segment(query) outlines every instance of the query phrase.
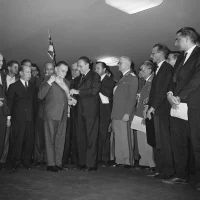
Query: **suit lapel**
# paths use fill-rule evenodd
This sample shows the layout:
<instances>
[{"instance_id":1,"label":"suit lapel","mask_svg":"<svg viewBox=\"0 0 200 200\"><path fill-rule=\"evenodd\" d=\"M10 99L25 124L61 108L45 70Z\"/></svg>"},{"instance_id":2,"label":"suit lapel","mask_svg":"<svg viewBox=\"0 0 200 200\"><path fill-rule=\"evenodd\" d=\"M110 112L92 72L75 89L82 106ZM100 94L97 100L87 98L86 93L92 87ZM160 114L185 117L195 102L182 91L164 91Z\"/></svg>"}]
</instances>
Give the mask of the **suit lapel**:
<instances>
[{"instance_id":1,"label":"suit lapel","mask_svg":"<svg viewBox=\"0 0 200 200\"><path fill-rule=\"evenodd\" d=\"M132 72L130 71L129 71L124 75L123 76L119 81L118 84L122 82L126 77L127 76Z\"/></svg>"},{"instance_id":2,"label":"suit lapel","mask_svg":"<svg viewBox=\"0 0 200 200\"><path fill-rule=\"evenodd\" d=\"M198 53L199 47L195 47L194 50L193 50L191 55L190 56L183 65L184 66L185 64L186 66L188 62L189 63L192 59L193 60L196 55L197 51Z\"/></svg>"},{"instance_id":3,"label":"suit lapel","mask_svg":"<svg viewBox=\"0 0 200 200\"><path fill-rule=\"evenodd\" d=\"M85 81L91 77L92 73L91 69L82 80L79 84L78 87L82 87L81 86ZM80 78L80 80L81 80L81 79Z\"/></svg>"}]
</instances>

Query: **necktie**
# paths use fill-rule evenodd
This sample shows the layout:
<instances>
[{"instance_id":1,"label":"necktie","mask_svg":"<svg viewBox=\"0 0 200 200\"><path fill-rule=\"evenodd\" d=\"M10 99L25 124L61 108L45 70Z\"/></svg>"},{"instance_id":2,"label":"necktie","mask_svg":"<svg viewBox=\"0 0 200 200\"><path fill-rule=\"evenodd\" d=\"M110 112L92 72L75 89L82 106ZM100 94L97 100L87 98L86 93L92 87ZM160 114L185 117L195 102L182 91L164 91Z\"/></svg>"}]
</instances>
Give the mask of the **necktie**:
<instances>
[{"instance_id":1,"label":"necktie","mask_svg":"<svg viewBox=\"0 0 200 200\"><path fill-rule=\"evenodd\" d=\"M28 86L27 81L25 81L25 87L27 90Z\"/></svg>"},{"instance_id":2,"label":"necktie","mask_svg":"<svg viewBox=\"0 0 200 200\"><path fill-rule=\"evenodd\" d=\"M81 78L80 82L82 82L85 76L84 73Z\"/></svg>"}]
</instances>

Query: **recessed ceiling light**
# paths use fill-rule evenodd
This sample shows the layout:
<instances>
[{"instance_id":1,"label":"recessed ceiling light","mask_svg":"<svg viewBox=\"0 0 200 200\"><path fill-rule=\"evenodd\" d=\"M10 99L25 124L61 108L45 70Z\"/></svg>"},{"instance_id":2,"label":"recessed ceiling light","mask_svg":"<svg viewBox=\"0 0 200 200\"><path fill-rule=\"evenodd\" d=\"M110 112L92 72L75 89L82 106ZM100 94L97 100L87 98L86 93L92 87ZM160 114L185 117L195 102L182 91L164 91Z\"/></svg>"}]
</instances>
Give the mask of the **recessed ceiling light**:
<instances>
[{"instance_id":1,"label":"recessed ceiling light","mask_svg":"<svg viewBox=\"0 0 200 200\"><path fill-rule=\"evenodd\" d=\"M164 1L162 0L105 0L106 4L107 4L113 7L125 12L129 14L133 14L147 9L155 7L159 5Z\"/></svg>"},{"instance_id":2,"label":"recessed ceiling light","mask_svg":"<svg viewBox=\"0 0 200 200\"><path fill-rule=\"evenodd\" d=\"M115 57L104 57L97 60L99 62L103 62L108 66L117 66L118 62L119 62L119 58Z\"/></svg>"}]
</instances>

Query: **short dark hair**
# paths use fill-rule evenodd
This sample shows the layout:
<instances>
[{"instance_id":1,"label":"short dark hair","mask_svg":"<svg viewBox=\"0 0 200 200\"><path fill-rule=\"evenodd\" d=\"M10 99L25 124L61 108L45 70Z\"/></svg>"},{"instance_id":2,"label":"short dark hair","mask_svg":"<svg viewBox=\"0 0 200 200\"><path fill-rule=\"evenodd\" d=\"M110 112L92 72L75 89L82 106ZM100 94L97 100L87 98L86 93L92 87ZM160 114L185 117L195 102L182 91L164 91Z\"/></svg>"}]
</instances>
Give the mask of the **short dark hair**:
<instances>
[{"instance_id":1,"label":"short dark hair","mask_svg":"<svg viewBox=\"0 0 200 200\"><path fill-rule=\"evenodd\" d=\"M89 64L89 68L92 69L93 65L93 63L88 57L84 56L81 57L77 60L82 60L86 63L84 64Z\"/></svg>"},{"instance_id":2,"label":"short dark hair","mask_svg":"<svg viewBox=\"0 0 200 200\"><path fill-rule=\"evenodd\" d=\"M157 45L156 43L153 47L153 48L156 47L157 47L158 51L163 53L165 58L167 58L169 54L170 50L169 49L165 44L159 43Z\"/></svg>"},{"instance_id":3,"label":"short dark hair","mask_svg":"<svg viewBox=\"0 0 200 200\"><path fill-rule=\"evenodd\" d=\"M55 64L51 62L46 62L45 64L44 62L44 66L45 68L47 64L52 64L55 69Z\"/></svg>"},{"instance_id":4,"label":"short dark hair","mask_svg":"<svg viewBox=\"0 0 200 200\"><path fill-rule=\"evenodd\" d=\"M200 44L200 34L198 32L197 34L197 39L196 43Z\"/></svg>"},{"instance_id":5,"label":"short dark hair","mask_svg":"<svg viewBox=\"0 0 200 200\"><path fill-rule=\"evenodd\" d=\"M40 69L36 63L32 63L32 65L31 66L36 68L38 72L38 76L40 76Z\"/></svg>"},{"instance_id":6,"label":"short dark hair","mask_svg":"<svg viewBox=\"0 0 200 200\"><path fill-rule=\"evenodd\" d=\"M21 61L21 65L23 65L27 62L30 62L31 64L31 60L28 59L24 59Z\"/></svg>"},{"instance_id":7,"label":"short dark hair","mask_svg":"<svg viewBox=\"0 0 200 200\"><path fill-rule=\"evenodd\" d=\"M113 77L113 74L110 68L108 67L107 66L106 72L110 74L110 77Z\"/></svg>"},{"instance_id":8,"label":"short dark hair","mask_svg":"<svg viewBox=\"0 0 200 200\"><path fill-rule=\"evenodd\" d=\"M12 65L14 64L18 64L19 67L19 63L15 60L12 60L7 63L7 68L10 67L14 66Z\"/></svg>"},{"instance_id":9,"label":"short dark hair","mask_svg":"<svg viewBox=\"0 0 200 200\"><path fill-rule=\"evenodd\" d=\"M106 64L106 63L98 61L97 63L96 61L96 66L97 64L101 64L101 65L103 69L107 69L108 67Z\"/></svg>"},{"instance_id":10,"label":"short dark hair","mask_svg":"<svg viewBox=\"0 0 200 200\"><path fill-rule=\"evenodd\" d=\"M69 69L69 65L64 61L59 61L56 65L56 67L60 67L62 65L66 65Z\"/></svg>"},{"instance_id":11,"label":"short dark hair","mask_svg":"<svg viewBox=\"0 0 200 200\"><path fill-rule=\"evenodd\" d=\"M176 59L180 56L181 52L177 51L170 51L169 55L167 56L172 55L173 55L173 58Z\"/></svg>"},{"instance_id":12,"label":"short dark hair","mask_svg":"<svg viewBox=\"0 0 200 200\"><path fill-rule=\"evenodd\" d=\"M176 34L179 34L179 32L181 36L185 37L189 37L193 43L196 43L197 42L198 34L194 28L190 27L185 27L181 28L180 30L178 30Z\"/></svg>"}]
</instances>

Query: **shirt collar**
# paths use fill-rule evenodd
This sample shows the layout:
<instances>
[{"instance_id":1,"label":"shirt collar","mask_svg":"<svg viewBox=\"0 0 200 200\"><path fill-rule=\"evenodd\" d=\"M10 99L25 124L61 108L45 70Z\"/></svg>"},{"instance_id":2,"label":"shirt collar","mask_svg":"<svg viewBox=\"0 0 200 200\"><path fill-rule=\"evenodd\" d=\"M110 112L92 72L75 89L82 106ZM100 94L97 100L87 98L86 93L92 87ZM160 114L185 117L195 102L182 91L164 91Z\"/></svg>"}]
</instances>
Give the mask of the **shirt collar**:
<instances>
[{"instance_id":1,"label":"shirt collar","mask_svg":"<svg viewBox=\"0 0 200 200\"><path fill-rule=\"evenodd\" d=\"M148 78L145 80L148 81L152 75L151 73Z\"/></svg>"},{"instance_id":2,"label":"shirt collar","mask_svg":"<svg viewBox=\"0 0 200 200\"><path fill-rule=\"evenodd\" d=\"M161 65L166 61L164 60L157 64L157 66L159 67L160 69Z\"/></svg>"},{"instance_id":3,"label":"shirt collar","mask_svg":"<svg viewBox=\"0 0 200 200\"><path fill-rule=\"evenodd\" d=\"M189 55L192 53L196 46L195 44L194 46L193 46L188 50L184 53L187 53Z\"/></svg>"},{"instance_id":4,"label":"shirt collar","mask_svg":"<svg viewBox=\"0 0 200 200\"><path fill-rule=\"evenodd\" d=\"M101 77L101 81L105 78L106 74L103 74Z\"/></svg>"},{"instance_id":5,"label":"shirt collar","mask_svg":"<svg viewBox=\"0 0 200 200\"><path fill-rule=\"evenodd\" d=\"M15 79L15 76L11 77L8 73L7 76L7 78L11 79Z\"/></svg>"},{"instance_id":6,"label":"shirt collar","mask_svg":"<svg viewBox=\"0 0 200 200\"><path fill-rule=\"evenodd\" d=\"M86 76L90 70L90 68L84 75Z\"/></svg>"},{"instance_id":7,"label":"shirt collar","mask_svg":"<svg viewBox=\"0 0 200 200\"><path fill-rule=\"evenodd\" d=\"M129 72L130 70L131 69L128 70L123 73L123 76Z\"/></svg>"},{"instance_id":8,"label":"shirt collar","mask_svg":"<svg viewBox=\"0 0 200 200\"><path fill-rule=\"evenodd\" d=\"M25 82L27 82L27 86L28 85L28 81L26 81L25 81L20 78L20 80L25 87Z\"/></svg>"}]
</instances>

